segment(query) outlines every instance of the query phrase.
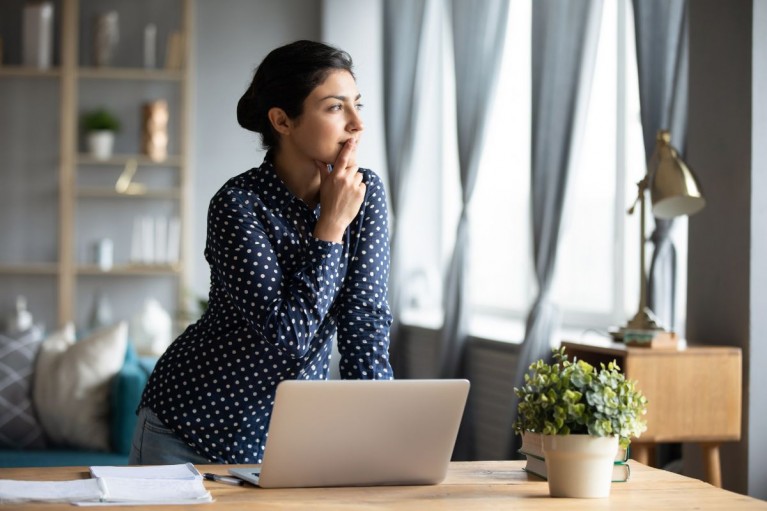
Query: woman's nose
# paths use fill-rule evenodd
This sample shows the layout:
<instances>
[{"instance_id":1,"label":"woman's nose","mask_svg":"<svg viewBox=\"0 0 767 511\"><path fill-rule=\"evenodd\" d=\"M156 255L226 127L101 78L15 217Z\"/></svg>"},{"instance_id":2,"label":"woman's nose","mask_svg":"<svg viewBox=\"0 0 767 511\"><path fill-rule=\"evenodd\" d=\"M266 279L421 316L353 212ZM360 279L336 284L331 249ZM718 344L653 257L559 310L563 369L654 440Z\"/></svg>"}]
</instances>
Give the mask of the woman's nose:
<instances>
[{"instance_id":1,"label":"woman's nose","mask_svg":"<svg viewBox=\"0 0 767 511\"><path fill-rule=\"evenodd\" d=\"M365 127L359 112L355 110L351 114L348 125L347 127L349 131L354 132L359 132L363 131Z\"/></svg>"}]
</instances>

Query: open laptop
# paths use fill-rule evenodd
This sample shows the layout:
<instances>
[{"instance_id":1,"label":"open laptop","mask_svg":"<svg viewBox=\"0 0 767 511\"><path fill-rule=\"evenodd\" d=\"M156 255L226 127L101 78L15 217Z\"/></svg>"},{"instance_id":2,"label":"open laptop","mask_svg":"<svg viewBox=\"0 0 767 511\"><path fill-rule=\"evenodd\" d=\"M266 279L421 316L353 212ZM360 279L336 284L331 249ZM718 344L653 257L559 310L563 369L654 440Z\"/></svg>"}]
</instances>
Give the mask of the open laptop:
<instances>
[{"instance_id":1,"label":"open laptop","mask_svg":"<svg viewBox=\"0 0 767 511\"><path fill-rule=\"evenodd\" d=\"M469 382L465 380L393 380L381 381L359 380L287 380L278 385L263 462L260 468L235 468L228 470L232 475L264 488L346 486L412 485L437 484L445 478L469 390Z\"/></svg>"}]
</instances>

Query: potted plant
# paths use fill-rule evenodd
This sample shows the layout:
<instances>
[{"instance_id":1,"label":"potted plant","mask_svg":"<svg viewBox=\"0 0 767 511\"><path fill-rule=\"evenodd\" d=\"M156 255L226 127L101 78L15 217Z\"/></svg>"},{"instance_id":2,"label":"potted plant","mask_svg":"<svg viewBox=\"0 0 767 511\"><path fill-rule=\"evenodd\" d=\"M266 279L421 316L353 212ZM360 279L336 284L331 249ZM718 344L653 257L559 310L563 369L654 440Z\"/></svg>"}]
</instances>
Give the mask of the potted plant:
<instances>
[{"instance_id":1,"label":"potted plant","mask_svg":"<svg viewBox=\"0 0 767 511\"><path fill-rule=\"evenodd\" d=\"M549 365L542 359L531 364L523 386L514 390L519 399L518 418L513 426L517 434L540 434L551 496L600 498L609 496L613 461L619 448L627 448L632 437L638 437L646 428L645 415L647 400L632 380L627 380L615 361L597 368L581 360L569 361L564 349L553 349L554 363ZM537 442L527 437L528 442Z\"/></svg>"},{"instance_id":2,"label":"potted plant","mask_svg":"<svg viewBox=\"0 0 767 511\"><path fill-rule=\"evenodd\" d=\"M112 155L112 151L114 143L114 136L115 132L119 131L120 123L116 117L104 108L101 108L84 114L82 120L83 126L86 136L88 147L91 154L95 159L102 160L109 159Z\"/></svg>"}]
</instances>

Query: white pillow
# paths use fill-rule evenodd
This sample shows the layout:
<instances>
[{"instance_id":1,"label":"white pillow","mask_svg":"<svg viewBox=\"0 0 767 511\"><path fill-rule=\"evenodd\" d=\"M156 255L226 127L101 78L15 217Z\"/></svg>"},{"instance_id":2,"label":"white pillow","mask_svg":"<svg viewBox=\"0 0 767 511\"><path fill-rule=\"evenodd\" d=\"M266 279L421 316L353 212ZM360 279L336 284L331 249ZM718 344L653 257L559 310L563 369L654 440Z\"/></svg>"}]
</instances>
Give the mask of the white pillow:
<instances>
[{"instance_id":1,"label":"white pillow","mask_svg":"<svg viewBox=\"0 0 767 511\"><path fill-rule=\"evenodd\" d=\"M109 437L109 394L111 380L123 366L127 345L127 326L124 321L114 326L102 329L79 341L74 342L74 330L70 325L48 337L42 344L37 359L33 397L38 416L49 439L56 444L102 451L110 450Z\"/></svg>"}]
</instances>

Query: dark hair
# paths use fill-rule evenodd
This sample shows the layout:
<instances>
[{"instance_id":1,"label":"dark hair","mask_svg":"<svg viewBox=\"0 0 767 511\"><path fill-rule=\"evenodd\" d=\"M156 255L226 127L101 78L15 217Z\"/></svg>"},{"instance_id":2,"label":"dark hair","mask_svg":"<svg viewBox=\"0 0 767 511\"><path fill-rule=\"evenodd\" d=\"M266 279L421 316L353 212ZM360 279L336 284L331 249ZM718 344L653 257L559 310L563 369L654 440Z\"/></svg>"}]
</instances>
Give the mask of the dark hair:
<instances>
[{"instance_id":1,"label":"dark hair","mask_svg":"<svg viewBox=\"0 0 767 511\"><path fill-rule=\"evenodd\" d=\"M313 89L322 83L332 70L345 70L352 74L352 60L349 53L321 43L304 40L300 40L271 51L256 69L252 82L239 101L237 107L237 120L243 128L260 134L265 149L271 149L279 146L279 137L269 121L268 112L273 107L281 108L289 118L294 119L303 114L303 102Z\"/></svg>"}]
</instances>

